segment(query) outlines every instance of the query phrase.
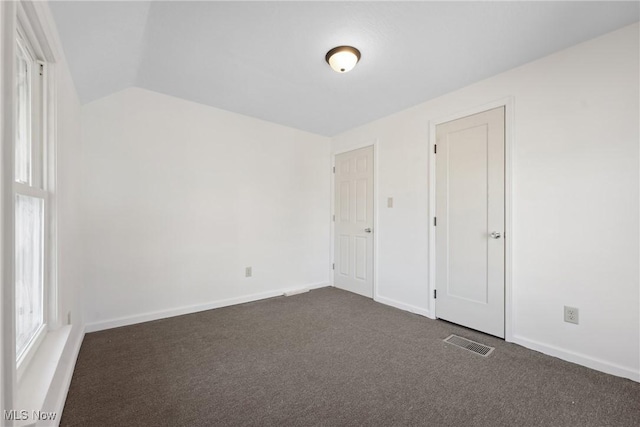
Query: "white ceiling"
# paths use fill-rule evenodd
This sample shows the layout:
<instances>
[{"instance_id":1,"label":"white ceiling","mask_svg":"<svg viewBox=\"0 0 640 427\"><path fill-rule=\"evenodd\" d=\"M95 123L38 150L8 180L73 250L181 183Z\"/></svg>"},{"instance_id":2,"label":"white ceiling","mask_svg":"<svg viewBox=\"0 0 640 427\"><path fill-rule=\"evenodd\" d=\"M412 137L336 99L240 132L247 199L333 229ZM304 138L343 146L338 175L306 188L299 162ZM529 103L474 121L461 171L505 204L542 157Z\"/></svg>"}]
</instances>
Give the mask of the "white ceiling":
<instances>
[{"instance_id":1,"label":"white ceiling","mask_svg":"<svg viewBox=\"0 0 640 427\"><path fill-rule=\"evenodd\" d=\"M81 102L86 103L131 86L144 88L323 135L330 136L417 104L559 50L638 21L640 10L638 2L212 2L82 2L52 2L51 7ZM361 61L351 73L337 74L325 63L324 56L330 48L344 44L356 46L362 53Z\"/></svg>"}]
</instances>

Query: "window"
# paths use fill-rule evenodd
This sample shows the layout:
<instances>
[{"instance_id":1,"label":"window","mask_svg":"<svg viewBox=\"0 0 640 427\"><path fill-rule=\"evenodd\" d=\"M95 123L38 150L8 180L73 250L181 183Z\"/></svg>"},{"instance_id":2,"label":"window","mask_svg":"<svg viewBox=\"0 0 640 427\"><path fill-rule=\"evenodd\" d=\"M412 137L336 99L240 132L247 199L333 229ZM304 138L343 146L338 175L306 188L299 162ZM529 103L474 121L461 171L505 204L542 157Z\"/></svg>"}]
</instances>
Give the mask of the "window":
<instances>
[{"instance_id":1,"label":"window","mask_svg":"<svg viewBox=\"0 0 640 427\"><path fill-rule=\"evenodd\" d=\"M15 203L15 273L16 359L19 366L37 345L46 332L47 309L47 267L48 263L47 234L49 213L45 155L44 120L45 115L44 100L44 82L45 64L39 60L34 46L25 35L24 27L18 26L16 42L16 126L14 151L15 155L14 199Z\"/></svg>"}]
</instances>

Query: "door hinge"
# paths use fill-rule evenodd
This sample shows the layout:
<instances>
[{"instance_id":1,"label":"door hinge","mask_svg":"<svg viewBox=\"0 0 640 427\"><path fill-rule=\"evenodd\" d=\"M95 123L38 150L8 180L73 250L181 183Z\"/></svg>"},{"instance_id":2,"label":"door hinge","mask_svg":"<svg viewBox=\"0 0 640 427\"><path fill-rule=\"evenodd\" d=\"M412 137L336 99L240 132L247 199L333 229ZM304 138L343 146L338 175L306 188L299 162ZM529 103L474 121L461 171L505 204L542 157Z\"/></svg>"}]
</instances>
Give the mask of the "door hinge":
<instances>
[{"instance_id":1,"label":"door hinge","mask_svg":"<svg viewBox=\"0 0 640 427\"><path fill-rule=\"evenodd\" d=\"M335 213L332 217L333 221L334 223L335 221Z\"/></svg>"},{"instance_id":2,"label":"door hinge","mask_svg":"<svg viewBox=\"0 0 640 427\"><path fill-rule=\"evenodd\" d=\"M434 226L437 226L437 219L438 218L434 217L434 221L433 222Z\"/></svg>"},{"instance_id":3,"label":"door hinge","mask_svg":"<svg viewBox=\"0 0 640 427\"><path fill-rule=\"evenodd\" d=\"M434 289L434 299L437 299L437 290Z\"/></svg>"},{"instance_id":4,"label":"door hinge","mask_svg":"<svg viewBox=\"0 0 640 427\"><path fill-rule=\"evenodd\" d=\"M332 270L335 270L335 263L333 263L332 266Z\"/></svg>"},{"instance_id":5,"label":"door hinge","mask_svg":"<svg viewBox=\"0 0 640 427\"><path fill-rule=\"evenodd\" d=\"M438 153L437 152L437 144L434 144L434 154Z\"/></svg>"},{"instance_id":6,"label":"door hinge","mask_svg":"<svg viewBox=\"0 0 640 427\"><path fill-rule=\"evenodd\" d=\"M41 76L43 76L44 71L44 67L42 63L40 63L39 66L39 71L40 69L39 74Z\"/></svg>"},{"instance_id":7,"label":"door hinge","mask_svg":"<svg viewBox=\"0 0 640 427\"><path fill-rule=\"evenodd\" d=\"M335 165L332 169L332 170L335 175Z\"/></svg>"}]
</instances>

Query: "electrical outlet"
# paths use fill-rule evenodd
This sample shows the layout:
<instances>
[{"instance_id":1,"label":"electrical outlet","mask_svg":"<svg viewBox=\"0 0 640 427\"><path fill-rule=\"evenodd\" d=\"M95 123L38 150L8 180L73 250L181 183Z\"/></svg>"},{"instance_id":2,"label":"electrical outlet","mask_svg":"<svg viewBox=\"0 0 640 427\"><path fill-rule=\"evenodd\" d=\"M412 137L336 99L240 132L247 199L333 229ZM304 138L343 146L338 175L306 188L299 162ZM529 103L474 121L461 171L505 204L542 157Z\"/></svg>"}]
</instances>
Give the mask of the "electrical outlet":
<instances>
[{"instance_id":1,"label":"electrical outlet","mask_svg":"<svg viewBox=\"0 0 640 427\"><path fill-rule=\"evenodd\" d=\"M389 208L393 208L393 199L392 197L388 197L387 202L387 207Z\"/></svg>"},{"instance_id":2,"label":"electrical outlet","mask_svg":"<svg viewBox=\"0 0 640 427\"><path fill-rule=\"evenodd\" d=\"M252 277L252 266L251 268L250 266L245 268L245 277Z\"/></svg>"},{"instance_id":3,"label":"electrical outlet","mask_svg":"<svg viewBox=\"0 0 640 427\"><path fill-rule=\"evenodd\" d=\"M579 324L579 309L574 307L572 307L564 306L564 321L570 323Z\"/></svg>"}]
</instances>

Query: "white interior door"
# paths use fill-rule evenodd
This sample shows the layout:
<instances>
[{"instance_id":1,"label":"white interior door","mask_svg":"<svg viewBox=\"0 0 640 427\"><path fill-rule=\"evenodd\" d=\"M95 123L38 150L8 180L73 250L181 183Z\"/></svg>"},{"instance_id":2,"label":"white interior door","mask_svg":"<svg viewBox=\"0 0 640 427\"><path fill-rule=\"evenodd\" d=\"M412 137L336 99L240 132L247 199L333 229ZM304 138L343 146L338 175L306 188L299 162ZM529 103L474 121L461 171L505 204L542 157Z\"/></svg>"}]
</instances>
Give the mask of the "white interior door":
<instances>
[{"instance_id":1,"label":"white interior door","mask_svg":"<svg viewBox=\"0 0 640 427\"><path fill-rule=\"evenodd\" d=\"M337 155L335 159L335 245L334 286L369 297L373 296L373 185L373 146L371 146Z\"/></svg>"},{"instance_id":2,"label":"white interior door","mask_svg":"<svg viewBox=\"0 0 640 427\"><path fill-rule=\"evenodd\" d=\"M436 131L436 316L443 319L500 337L504 338L505 246L504 241L505 207L505 138L504 106L495 109L438 125Z\"/></svg>"}]
</instances>

